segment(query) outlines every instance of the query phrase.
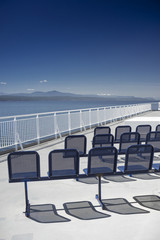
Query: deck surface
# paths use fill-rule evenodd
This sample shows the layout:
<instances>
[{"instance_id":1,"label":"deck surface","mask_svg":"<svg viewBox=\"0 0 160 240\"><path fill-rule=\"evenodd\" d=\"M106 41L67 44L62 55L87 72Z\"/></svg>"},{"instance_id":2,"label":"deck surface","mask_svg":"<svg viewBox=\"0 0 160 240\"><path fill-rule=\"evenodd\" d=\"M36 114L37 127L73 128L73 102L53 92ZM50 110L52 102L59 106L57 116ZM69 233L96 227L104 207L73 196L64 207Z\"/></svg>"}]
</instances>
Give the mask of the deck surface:
<instances>
[{"instance_id":1,"label":"deck surface","mask_svg":"<svg viewBox=\"0 0 160 240\"><path fill-rule=\"evenodd\" d=\"M73 179L69 180L63 180L39 182L32 182L28 184L29 194L29 198L31 206L31 218L27 218L24 213L25 209L24 188L23 183L8 183L7 155L0 156L0 240L58 240L83 240L94 240L99 239L104 240L108 239L113 240L129 239L130 240L155 240L159 239L160 233L160 204L158 198L151 195L160 196L160 176L151 175L156 177L154 178L148 176L144 179L140 178L114 179L103 179L102 190L102 199L104 199L107 205L106 210L103 211L95 197L98 190L97 179L82 179L78 182ZM56 140L39 146L35 146L26 150L37 150L40 156L41 172L41 176L46 176L48 169L48 156L49 152L55 149L64 149L64 141ZM147 206L154 205L157 210L139 204L133 197L140 196L148 196L152 196L147 198ZM93 130L94 129L81 133L86 135L87 139L87 151L92 147ZM160 111L146 113L135 117L160 118ZM82 173L87 164L87 158L80 158L80 169ZM109 124L113 134L116 126L127 124L122 121ZM155 153L154 163L160 164L160 153ZM118 165L124 165L123 156L120 156Z\"/></svg>"}]
</instances>

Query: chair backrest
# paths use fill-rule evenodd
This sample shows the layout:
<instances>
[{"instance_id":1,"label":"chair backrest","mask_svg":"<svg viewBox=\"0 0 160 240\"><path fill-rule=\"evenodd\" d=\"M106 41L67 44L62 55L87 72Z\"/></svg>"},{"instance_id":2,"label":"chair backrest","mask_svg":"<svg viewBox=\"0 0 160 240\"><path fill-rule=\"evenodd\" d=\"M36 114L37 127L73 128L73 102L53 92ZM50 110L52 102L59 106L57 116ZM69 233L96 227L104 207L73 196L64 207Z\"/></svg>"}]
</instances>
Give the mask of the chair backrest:
<instances>
[{"instance_id":1,"label":"chair backrest","mask_svg":"<svg viewBox=\"0 0 160 240\"><path fill-rule=\"evenodd\" d=\"M145 142L146 141L146 137L149 132L151 132L151 125L138 125L136 128L136 133L137 131L140 135L140 142Z\"/></svg>"},{"instance_id":2,"label":"chair backrest","mask_svg":"<svg viewBox=\"0 0 160 240\"><path fill-rule=\"evenodd\" d=\"M147 172L152 169L153 155L153 148L151 145L145 144L141 144L143 145L136 145L132 146L127 149L125 163L124 172L128 173L141 172Z\"/></svg>"},{"instance_id":3,"label":"chair backrest","mask_svg":"<svg viewBox=\"0 0 160 240\"><path fill-rule=\"evenodd\" d=\"M49 153L49 177L63 177L71 176L76 177L79 173L79 154L77 150L73 149L57 149L59 150L54 150Z\"/></svg>"},{"instance_id":4,"label":"chair backrest","mask_svg":"<svg viewBox=\"0 0 160 240\"><path fill-rule=\"evenodd\" d=\"M86 152L87 140L85 135L70 135L66 137L65 140L65 149L75 149L79 152L79 156L85 156L86 154Z\"/></svg>"},{"instance_id":5,"label":"chair backrest","mask_svg":"<svg viewBox=\"0 0 160 240\"><path fill-rule=\"evenodd\" d=\"M40 160L39 155L37 152L33 151L23 151L21 152L14 152L9 154L8 157L8 165L9 179L10 181L14 180L19 181L24 181L30 179L36 179L40 177Z\"/></svg>"},{"instance_id":6,"label":"chair backrest","mask_svg":"<svg viewBox=\"0 0 160 240\"><path fill-rule=\"evenodd\" d=\"M155 131L160 131L160 125L159 123L156 127Z\"/></svg>"},{"instance_id":7,"label":"chair backrest","mask_svg":"<svg viewBox=\"0 0 160 240\"><path fill-rule=\"evenodd\" d=\"M113 144L114 138L112 134L97 134L99 135L95 135L93 138L92 145L93 149L95 147L106 147L113 146Z\"/></svg>"},{"instance_id":8,"label":"chair backrest","mask_svg":"<svg viewBox=\"0 0 160 240\"><path fill-rule=\"evenodd\" d=\"M146 140L146 144L149 144L153 146L154 150L154 152L160 152L160 131L155 131L153 132L149 132L147 135Z\"/></svg>"},{"instance_id":9,"label":"chair backrest","mask_svg":"<svg viewBox=\"0 0 160 240\"><path fill-rule=\"evenodd\" d=\"M117 149L114 147L104 147L100 148L94 148L89 151L88 158L88 164L87 173L88 175L95 174L111 174L115 172L116 172L117 162Z\"/></svg>"},{"instance_id":10,"label":"chair backrest","mask_svg":"<svg viewBox=\"0 0 160 240\"><path fill-rule=\"evenodd\" d=\"M121 134L125 133L126 132L131 132L131 126L125 125L127 126L123 125L125 126L120 126L116 127L115 132L115 138L114 142L120 143L118 142L120 142L120 138Z\"/></svg>"},{"instance_id":11,"label":"chair backrest","mask_svg":"<svg viewBox=\"0 0 160 240\"><path fill-rule=\"evenodd\" d=\"M125 154L127 150L127 148L131 146L132 145L134 145L139 144L140 138L140 134L137 132L127 132L129 133L125 133L121 134L119 148L119 153L121 154Z\"/></svg>"},{"instance_id":12,"label":"chair backrest","mask_svg":"<svg viewBox=\"0 0 160 240\"><path fill-rule=\"evenodd\" d=\"M100 134L110 134L111 132L111 130L109 126L102 126L100 127L96 127L94 130L94 136Z\"/></svg>"}]
</instances>

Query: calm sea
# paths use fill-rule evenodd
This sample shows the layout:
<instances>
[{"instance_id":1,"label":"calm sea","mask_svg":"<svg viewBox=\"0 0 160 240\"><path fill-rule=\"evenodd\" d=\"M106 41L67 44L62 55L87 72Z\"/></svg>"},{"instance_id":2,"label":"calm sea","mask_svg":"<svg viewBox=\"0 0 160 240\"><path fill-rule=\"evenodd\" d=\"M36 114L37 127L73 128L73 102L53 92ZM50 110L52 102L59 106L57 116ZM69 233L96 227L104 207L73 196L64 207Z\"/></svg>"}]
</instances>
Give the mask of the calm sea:
<instances>
[{"instance_id":1,"label":"calm sea","mask_svg":"<svg viewBox=\"0 0 160 240\"><path fill-rule=\"evenodd\" d=\"M77 100L73 99L74 100L58 100L38 101L0 101L0 117L6 116L10 116L27 114L38 113L47 112L51 112L65 110L81 109L86 108L103 107L108 106L121 105L126 104L130 104L133 102L127 102L113 101L109 101L105 99L94 99L96 100L90 99L85 99Z\"/></svg>"}]
</instances>

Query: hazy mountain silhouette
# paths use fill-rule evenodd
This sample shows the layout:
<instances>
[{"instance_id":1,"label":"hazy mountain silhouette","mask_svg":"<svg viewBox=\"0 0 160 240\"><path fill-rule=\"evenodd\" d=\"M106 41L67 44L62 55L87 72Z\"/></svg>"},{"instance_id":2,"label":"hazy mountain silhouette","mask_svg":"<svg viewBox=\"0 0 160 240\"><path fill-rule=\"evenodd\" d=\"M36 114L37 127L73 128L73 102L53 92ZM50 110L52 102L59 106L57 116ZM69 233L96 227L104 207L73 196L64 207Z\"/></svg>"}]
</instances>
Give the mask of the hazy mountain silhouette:
<instances>
[{"instance_id":1,"label":"hazy mountain silhouette","mask_svg":"<svg viewBox=\"0 0 160 240\"><path fill-rule=\"evenodd\" d=\"M66 100L64 99L70 100L68 99L75 100L86 100L91 101L97 99L98 102L101 99L105 99L110 102L116 101L118 105L118 101L123 101L127 103L127 102L134 103L140 103L145 102L156 101L155 99L151 98L143 98L131 96L127 96L107 95L94 95L92 94L84 95L69 93L60 92L55 90L51 90L53 91L41 92L43 91L38 91L31 93L14 93L10 94L0 93L0 101L8 101L6 100L14 101L14 100L18 101L22 101L43 100Z\"/></svg>"}]
</instances>

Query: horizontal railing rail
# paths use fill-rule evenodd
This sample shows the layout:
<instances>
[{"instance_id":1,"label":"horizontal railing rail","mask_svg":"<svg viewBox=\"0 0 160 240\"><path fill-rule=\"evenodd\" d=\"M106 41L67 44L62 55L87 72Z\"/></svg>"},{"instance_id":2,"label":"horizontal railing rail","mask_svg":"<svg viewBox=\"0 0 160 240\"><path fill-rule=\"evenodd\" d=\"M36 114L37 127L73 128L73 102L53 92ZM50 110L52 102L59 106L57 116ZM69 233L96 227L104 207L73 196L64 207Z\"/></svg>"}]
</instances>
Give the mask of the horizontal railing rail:
<instances>
[{"instance_id":1,"label":"horizontal railing rail","mask_svg":"<svg viewBox=\"0 0 160 240\"><path fill-rule=\"evenodd\" d=\"M145 104L135 104L127 105L111 106L95 108L83 109L70 110L51 112L22 115L10 116L4 117L0 117L0 148L1 150L15 146L16 151L19 144L22 149L24 143L35 141L39 144L42 139L48 138L53 136L55 138L60 137L65 134L70 134L76 131L83 131L96 125L98 126L103 125L109 122L131 117L140 113L146 112L151 110L151 103L147 103Z\"/></svg>"}]
</instances>

